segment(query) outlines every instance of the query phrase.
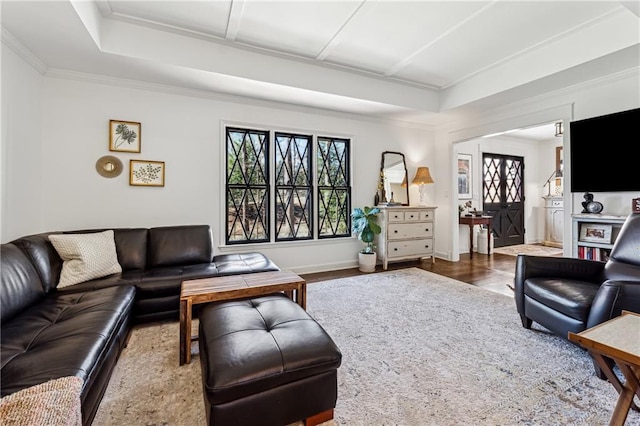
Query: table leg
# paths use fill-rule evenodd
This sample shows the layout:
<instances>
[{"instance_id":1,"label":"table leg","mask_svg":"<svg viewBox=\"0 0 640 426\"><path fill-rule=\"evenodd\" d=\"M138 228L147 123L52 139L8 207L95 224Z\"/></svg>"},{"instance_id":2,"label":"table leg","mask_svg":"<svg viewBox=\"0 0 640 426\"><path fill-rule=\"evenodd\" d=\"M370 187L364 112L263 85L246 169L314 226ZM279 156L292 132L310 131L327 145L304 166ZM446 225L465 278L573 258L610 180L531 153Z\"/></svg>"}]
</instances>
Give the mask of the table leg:
<instances>
[{"instance_id":1,"label":"table leg","mask_svg":"<svg viewBox=\"0 0 640 426\"><path fill-rule=\"evenodd\" d=\"M469 237L470 244L469 242L470 259L474 258L473 257L473 230L474 226L473 224L469 224Z\"/></svg>"},{"instance_id":2,"label":"table leg","mask_svg":"<svg viewBox=\"0 0 640 426\"><path fill-rule=\"evenodd\" d=\"M298 288L296 291L296 301L302 308L306 310L306 281L298 286Z\"/></svg>"},{"instance_id":3,"label":"table leg","mask_svg":"<svg viewBox=\"0 0 640 426\"><path fill-rule=\"evenodd\" d=\"M490 255L491 255L491 222L489 222L487 226L487 254Z\"/></svg>"},{"instance_id":4,"label":"table leg","mask_svg":"<svg viewBox=\"0 0 640 426\"><path fill-rule=\"evenodd\" d=\"M611 367L604 359L600 353L593 351L589 351L590 354L602 370L609 381L620 394L608 426L623 426L626 420L630 408L636 409L633 399L635 394L640 394L640 377L631 367L614 359L618 367L626 379L625 383L621 382L613 371Z\"/></svg>"},{"instance_id":5,"label":"table leg","mask_svg":"<svg viewBox=\"0 0 640 426\"><path fill-rule=\"evenodd\" d=\"M180 365L189 364L191 360L191 333L192 311L191 299L186 300L180 300Z\"/></svg>"}]
</instances>

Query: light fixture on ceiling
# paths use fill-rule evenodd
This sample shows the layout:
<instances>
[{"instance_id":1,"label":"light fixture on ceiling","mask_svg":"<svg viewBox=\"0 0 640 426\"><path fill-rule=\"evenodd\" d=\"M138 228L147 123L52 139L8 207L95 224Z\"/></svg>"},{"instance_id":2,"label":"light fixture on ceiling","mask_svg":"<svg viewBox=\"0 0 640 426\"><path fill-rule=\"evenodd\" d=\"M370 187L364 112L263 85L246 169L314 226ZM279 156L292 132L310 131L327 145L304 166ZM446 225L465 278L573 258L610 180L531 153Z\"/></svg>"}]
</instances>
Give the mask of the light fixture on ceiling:
<instances>
[{"instance_id":1,"label":"light fixture on ceiling","mask_svg":"<svg viewBox=\"0 0 640 426\"><path fill-rule=\"evenodd\" d=\"M416 174L411 184L419 184L419 190L420 198L419 205L425 206L424 191L426 187L426 184L434 183L432 178L428 167L418 167Z\"/></svg>"},{"instance_id":2,"label":"light fixture on ceiling","mask_svg":"<svg viewBox=\"0 0 640 426\"><path fill-rule=\"evenodd\" d=\"M555 137L561 137L563 134L563 122L561 121L555 123Z\"/></svg>"}]
</instances>

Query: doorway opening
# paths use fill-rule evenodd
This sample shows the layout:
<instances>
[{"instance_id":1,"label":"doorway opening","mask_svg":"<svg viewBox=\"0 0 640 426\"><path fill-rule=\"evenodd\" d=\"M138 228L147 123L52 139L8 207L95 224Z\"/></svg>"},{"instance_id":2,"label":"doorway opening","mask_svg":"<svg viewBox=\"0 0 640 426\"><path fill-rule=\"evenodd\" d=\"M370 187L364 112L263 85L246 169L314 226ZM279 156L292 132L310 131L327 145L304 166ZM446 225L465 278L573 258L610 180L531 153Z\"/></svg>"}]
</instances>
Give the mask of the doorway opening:
<instances>
[{"instance_id":1,"label":"doorway opening","mask_svg":"<svg viewBox=\"0 0 640 426\"><path fill-rule=\"evenodd\" d=\"M480 211L495 217L492 221L493 247L498 248L528 244L542 246L547 244L549 232L554 235L555 247L562 247L563 235L562 220L566 212L562 210L563 198L562 189L557 192L555 187L562 188L563 154L564 137L555 135L557 121L547 118L547 122L513 130L462 139L454 142L454 166L456 170L455 183L458 188L457 207L461 215L467 213L465 206L467 200ZM469 159L472 169L468 194L461 193L459 159ZM457 254L467 253L469 245L466 227L458 225ZM548 218L550 211L546 206L552 202L544 198L549 192L549 185L544 185L554 170L553 188L554 201L553 221ZM478 248L478 244L474 242L473 247Z\"/></svg>"}]
</instances>

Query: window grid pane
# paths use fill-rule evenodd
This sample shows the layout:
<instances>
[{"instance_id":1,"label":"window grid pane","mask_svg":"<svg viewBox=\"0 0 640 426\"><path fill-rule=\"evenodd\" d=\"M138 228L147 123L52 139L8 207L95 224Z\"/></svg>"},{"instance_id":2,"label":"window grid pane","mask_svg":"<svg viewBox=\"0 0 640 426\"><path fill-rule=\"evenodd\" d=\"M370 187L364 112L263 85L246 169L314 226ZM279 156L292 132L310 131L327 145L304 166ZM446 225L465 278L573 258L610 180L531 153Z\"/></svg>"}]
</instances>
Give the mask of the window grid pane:
<instances>
[{"instance_id":1,"label":"window grid pane","mask_svg":"<svg viewBox=\"0 0 640 426\"><path fill-rule=\"evenodd\" d=\"M349 162L349 140L343 139L318 137L317 160L318 176L317 180L318 206L318 238L344 237L350 235L350 213L351 208Z\"/></svg>"},{"instance_id":2,"label":"window grid pane","mask_svg":"<svg viewBox=\"0 0 640 426\"><path fill-rule=\"evenodd\" d=\"M247 129L227 128L226 133L227 162L226 177L226 195L227 217L226 240L227 244L269 241L269 194L268 147L269 141L268 132Z\"/></svg>"},{"instance_id":3,"label":"window grid pane","mask_svg":"<svg viewBox=\"0 0 640 426\"><path fill-rule=\"evenodd\" d=\"M312 208L312 195L311 162L310 149L312 141L312 137L308 135L303 135L280 133L275 133L275 140L275 219L276 241L313 239Z\"/></svg>"}]
</instances>

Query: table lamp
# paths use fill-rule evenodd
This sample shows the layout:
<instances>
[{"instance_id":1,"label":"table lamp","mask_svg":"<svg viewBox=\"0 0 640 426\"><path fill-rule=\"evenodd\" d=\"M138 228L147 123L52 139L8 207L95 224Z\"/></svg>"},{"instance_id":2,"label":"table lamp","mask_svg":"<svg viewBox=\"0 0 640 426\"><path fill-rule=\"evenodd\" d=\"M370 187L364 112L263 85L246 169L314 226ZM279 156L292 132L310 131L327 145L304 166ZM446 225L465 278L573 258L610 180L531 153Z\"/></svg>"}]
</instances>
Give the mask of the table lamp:
<instances>
[{"instance_id":1,"label":"table lamp","mask_svg":"<svg viewBox=\"0 0 640 426\"><path fill-rule=\"evenodd\" d=\"M416 174L411 184L415 184L419 185L419 190L420 198L419 205L426 205L424 198L424 193L426 184L434 183L432 178L428 167L418 167Z\"/></svg>"}]
</instances>

